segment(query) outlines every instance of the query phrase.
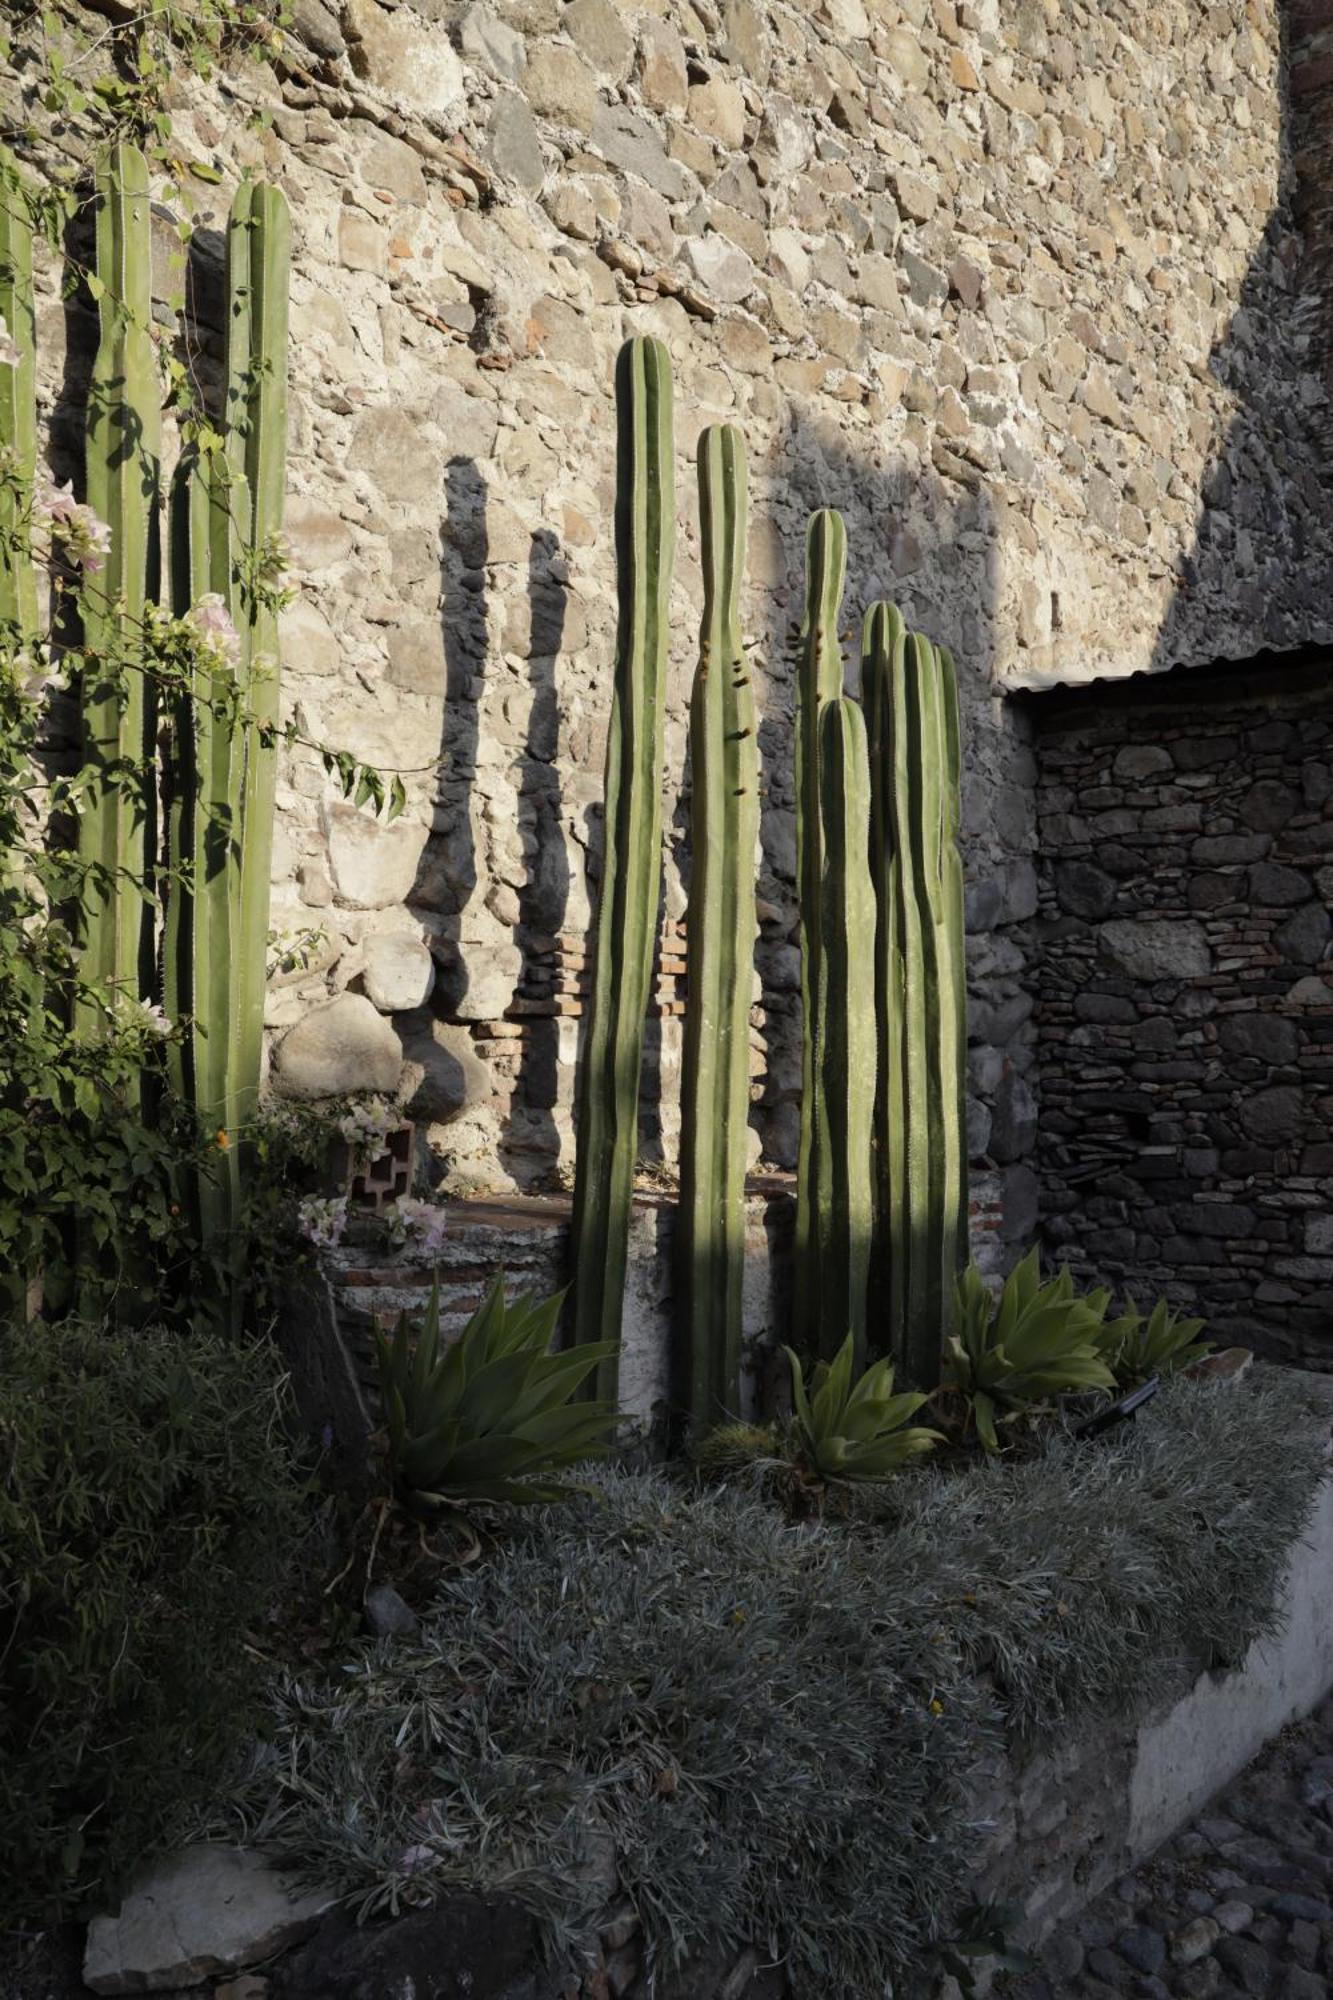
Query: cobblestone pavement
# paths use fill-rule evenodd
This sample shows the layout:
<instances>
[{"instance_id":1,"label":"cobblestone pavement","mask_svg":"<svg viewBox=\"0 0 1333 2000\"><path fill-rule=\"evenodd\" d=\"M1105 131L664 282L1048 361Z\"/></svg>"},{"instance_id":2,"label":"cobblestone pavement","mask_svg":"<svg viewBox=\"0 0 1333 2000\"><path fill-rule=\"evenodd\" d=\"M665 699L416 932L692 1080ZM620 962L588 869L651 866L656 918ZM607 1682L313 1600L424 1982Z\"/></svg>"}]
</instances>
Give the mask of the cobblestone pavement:
<instances>
[{"instance_id":1,"label":"cobblestone pavement","mask_svg":"<svg viewBox=\"0 0 1333 2000\"><path fill-rule=\"evenodd\" d=\"M1045 1945L1041 1972L1005 1979L998 1988L1013 2000L1110 2000L1110 1995L1146 2000L1321 2000L1333 1995L1333 1700L1309 1720L1288 1730L1187 1829L1165 1844L1149 1862L1117 1884Z\"/></svg>"}]
</instances>

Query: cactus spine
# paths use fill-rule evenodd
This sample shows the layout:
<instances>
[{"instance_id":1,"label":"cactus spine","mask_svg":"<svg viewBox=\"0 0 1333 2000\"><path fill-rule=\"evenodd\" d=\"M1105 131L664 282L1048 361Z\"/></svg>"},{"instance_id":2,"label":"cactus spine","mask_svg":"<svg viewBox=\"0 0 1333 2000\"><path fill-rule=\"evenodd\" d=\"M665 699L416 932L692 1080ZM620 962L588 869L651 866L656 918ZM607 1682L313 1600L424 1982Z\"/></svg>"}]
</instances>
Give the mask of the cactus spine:
<instances>
[{"instance_id":1,"label":"cactus spine","mask_svg":"<svg viewBox=\"0 0 1333 2000\"><path fill-rule=\"evenodd\" d=\"M237 972L229 1035L229 1106L232 1130L247 1126L257 1109L261 1062L277 761L276 729L279 715L279 655L276 607L256 585L256 573L282 529L286 478L288 305L291 231L288 207L279 189L267 184L245 184L237 192L228 226L227 452L233 509L241 505L240 536L248 564L242 602L246 662L245 700L249 718L245 731L238 830L240 865Z\"/></svg>"},{"instance_id":2,"label":"cactus spine","mask_svg":"<svg viewBox=\"0 0 1333 2000\"><path fill-rule=\"evenodd\" d=\"M36 344L32 265L33 233L16 164L7 150L0 147L0 313L20 353L17 366L0 368L0 452L4 453L10 471L0 482L0 639L21 646L37 635L37 590L25 499L32 494L36 468Z\"/></svg>"},{"instance_id":3,"label":"cactus spine","mask_svg":"<svg viewBox=\"0 0 1333 2000\"><path fill-rule=\"evenodd\" d=\"M82 978L108 998L119 992L136 999L150 988L152 974L151 884L155 818L154 705L146 677L137 669L143 613L158 591L159 390L151 334L151 270L148 171L143 152L128 143L108 147L98 162L95 262L100 334L90 385L86 445L87 503L112 532L104 566L86 580L82 594L85 655L82 701L85 763L94 774L93 788L80 819L80 854L85 868ZM101 1008L88 1002L82 1017L95 1026Z\"/></svg>"},{"instance_id":4,"label":"cactus spine","mask_svg":"<svg viewBox=\"0 0 1333 2000\"><path fill-rule=\"evenodd\" d=\"M688 985L681 1104L681 1195L678 1219L678 1295L684 1339L682 1397L692 1429L701 1430L738 1407L745 1238L744 1187L748 1141L749 1031L755 933L754 860L759 823L759 775L754 691L741 645L739 603L745 555L747 488L744 446L739 430L725 425L708 428L699 441L698 464L704 604L690 715L692 884L688 912Z\"/></svg>"},{"instance_id":5,"label":"cactus spine","mask_svg":"<svg viewBox=\"0 0 1333 2000\"><path fill-rule=\"evenodd\" d=\"M571 1240L574 1265L574 1339L619 1341L638 1130L639 1077L657 923L661 856L661 795L670 591L675 541L672 386L669 356L661 341L640 337L621 347L616 376L618 427L616 528L619 622L615 678L607 740L603 868L587 1032L580 1079L577 1165ZM611 1400L618 1390L618 1366L614 1357L599 1370L598 1395Z\"/></svg>"},{"instance_id":6,"label":"cactus spine","mask_svg":"<svg viewBox=\"0 0 1333 2000\"><path fill-rule=\"evenodd\" d=\"M882 1073L877 1103L878 1225L888 1307L887 1346L915 1385L928 1387L936 1380L955 1276L967 1252L967 1197L965 1127L966 1006L962 872L958 851L960 742L956 677L951 657L919 635L907 634L895 608L879 603L867 612L862 636L863 680L869 717L874 808L871 850L880 922L875 981Z\"/></svg>"},{"instance_id":7,"label":"cactus spine","mask_svg":"<svg viewBox=\"0 0 1333 2000\"><path fill-rule=\"evenodd\" d=\"M873 1127L876 1068L876 1025L870 997L873 990L876 907L869 862L871 791L866 728L860 705L845 695L826 702L820 718L820 799L824 860L820 917L821 941L815 1055L819 1133L817 1150L818 1348L823 1357L831 1360L851 1333L856 1368L865 1361L867 1293L874 1216Z\"/></svg>"},{"instance_id":8,"label":"cactus spine","mask_svg":"<svg viewBox=\"0 0 1333 2000\"><path fill-rule=\"evenodd\" d=\"M805 614L800 634L796 726L796 833L801 961L802 1059L801 1121L797 1178L794 1334L799 1343L815 1347L820 1325L818 1251L820 1116L816 1047L822 941L821 907L823 866L820 803L819 721L824 704L842 695L842 663L837 625L845 581L846 539L842 515L829 509L812 514L807 531Z\"/></svg>"}]
</instances>

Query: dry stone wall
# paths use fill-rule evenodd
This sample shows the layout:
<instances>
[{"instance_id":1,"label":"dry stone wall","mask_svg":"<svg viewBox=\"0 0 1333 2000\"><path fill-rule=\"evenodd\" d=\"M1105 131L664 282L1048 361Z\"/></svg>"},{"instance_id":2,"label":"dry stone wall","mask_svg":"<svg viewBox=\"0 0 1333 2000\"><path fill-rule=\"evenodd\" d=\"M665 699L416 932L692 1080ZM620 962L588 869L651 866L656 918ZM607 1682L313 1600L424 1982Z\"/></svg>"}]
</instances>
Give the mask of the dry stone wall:
<instances>
[{"instance_id":1,"label":"dry stone wall","mask_svg":"<svg viewBox=\"0 0 1333 2000\"><path fill-rule=\"evenodd\" d=\"M1326 1369L1333 1365L1333 958L1333 691L1327 656L1297 667L1171 675L1146 685L1051 694L1036 701L1043 855L1035 972L1040 1080L1042 1201L1046 1239L1081 1272L1148 1299L1159 1291L1207 1315L1214 1336Z\"/></svg>"},{"instance_id":2,"label":"dry stone wall","mask_svg":"<svg viewBox=\"0 0 1333 2000\"><path fill-rule=\"evenodd\" d=\"M974 1155L1003 1174L1005 1230L1021 1238L1034 1222L1032 1045L1019 930L1036 908L1032 748L1003 688L1304 639L1324 618L1310 414L1324 395L1292 316L1301 276L1287 203L1277 0L816 0L293 1L291 34L274 61L177 83L173 113L180 144L222 172L217 190L197 187L192 309L215 378L219 227L237 174L257 170L281 181L295 216L290 538L297 597L284 622L286 701L308 732L405 771L411 810L387 828L332 798L316 758L297 750L285 764L275 865L275 927L322 932L306 964L275 979L269 1005L274 1086L303 1097L351 1086L398 1090L431 1137L452 1186L536 1184L569 1168L572 1069L601 838L599 800L614 637L612 359L627 333L660 334L676 359L682 533L670 682L663 955L649 1038L645 1155L671 1158L689 845L682 796L687 698L700 593L691 458L703 424L737 421L750 443L753 505L748 600L765 760L754 1054L755 1154L780 1167L795 1156L798 1082L790 625L799 613L804 516L814 504L845 509L851 550L848 624L879 593L956 651L964 684ZM48 268L41 325L55 469L77 469L66 333L80 326ZM3 103L28 118L36 72L19 32ZM168 334L174 206L163 198L161 320Z\"/></svg>"}]
</instances>

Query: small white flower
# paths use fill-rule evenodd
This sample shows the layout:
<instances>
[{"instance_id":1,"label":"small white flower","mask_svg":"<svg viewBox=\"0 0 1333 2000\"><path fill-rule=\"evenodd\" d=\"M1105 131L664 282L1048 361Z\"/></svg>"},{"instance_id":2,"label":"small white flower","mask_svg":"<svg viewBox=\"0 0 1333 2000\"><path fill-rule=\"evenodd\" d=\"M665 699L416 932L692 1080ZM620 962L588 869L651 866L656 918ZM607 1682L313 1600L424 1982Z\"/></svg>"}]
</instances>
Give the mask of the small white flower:
<instances>
[{"instance_id":1,"label":"small white flower","mask_svg":"<svg viewBox=\"0 0 1333 2000\"><path fill-rule=\"evenodd\" d=\"M297 1225L301 1233L317 1248L330 1249L337 1247L345 1230L347 1215L347 1197L343 1196L326 1198L312 1197L300 1202L297 1212Z\"/></svg>"},{"instance_id":2,"label":"small white flower","mask_svg":"<svg viewBox=\"0 0 1333 2000\"><path fill-rule=\"evenodd\" d=\"M4 315L0 313L0 366L12 368L19 366L22 360L22 353L9 331Z\"/></svg>"}]
</instances>

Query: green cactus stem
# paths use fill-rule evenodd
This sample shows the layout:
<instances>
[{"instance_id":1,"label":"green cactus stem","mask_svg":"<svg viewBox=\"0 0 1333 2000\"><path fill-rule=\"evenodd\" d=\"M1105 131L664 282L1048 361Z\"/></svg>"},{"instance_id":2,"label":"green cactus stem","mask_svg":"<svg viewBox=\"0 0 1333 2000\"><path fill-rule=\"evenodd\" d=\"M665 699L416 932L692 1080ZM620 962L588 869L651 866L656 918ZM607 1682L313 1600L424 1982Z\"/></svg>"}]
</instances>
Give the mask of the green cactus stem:
<instances>
[{"instance_id":1,"label":"green cactus stem","mask_svg":"<svg viewBox=\"0 0 1333 2000\"><path fill-rule=\"evenodd\" d=\"M248 630L239 614L239 521L249 514L243 477L236 486L224 456L190 450L181 459L172 491L171 570L173 612L182 617L207 594L221 595L238 627L238 657L212 667L197 665L195 686L180 697L173 719L169 858L173 873L168 893L163 948L164 1003L171 1020L186 1023L182 1037L168 1045L171 1086L192 1106L205 1133L231 1132L238 1122L231 1080L229 1029L235 1007L241 878L239 838L243 741L236 717ZM226 1242L236 1227L239 1196L239 1148L217 1145L188 1191L201 1241L211 1248Z\"/></svg>"},{"instance_id":2,"label":"green cactus stem","mask_svg":"<svg viewBox=\"0 0 1333 2000\"><path fill-rule=\"evenodd\" d=\"M754 888L759 816L759 770L754 689L742 648L739 605L745 557L747 486L744 444L738 429L726 425L707 428L699 442L698 465L704 605L690 714L692 878L687 920L688 983L681 1102L681 1194L677 1225L677 1296L681 1341L681 1401L696 1436L738 1409L741 1353L749 1087L749 1027L757 917Z\"/></svg>"},{"instance_id":3,"label":"green cactus stem","mask_svg":"<svg viewBox=\"0 0 1333 2000\"><path fill-rule=\"evenodd\" d=\"M670 592L675 540L672 385L669 355L660 340L636 337L621 347L616 378L618 429L616 526L619 632L606 757L604 855L586 1039L580 1075L572 1246L574 1289L572 1329L576 1342L620 1339L638 1128L638 1092L657 923L661 861L661 796ZM614 1356L599 1369L598 1394L609 1401L618 1393L618 1364Z\"/></svg>"},{"instance_id":4,"label":"green cactus stem","mask_svg":"<svg viewBox=\"0 0 1333 2000\"><path fill-rule=\"evenodd\" d=\"M235 196L228 227L228 302L226 440L233 510L248 497L249 519L240 522L245 580L241 596L247 669L244 693L249 720L244 736L238 832L240 867L237 962L230 1028L228 1095L232 1132L243 1133L257 1109L262 1054L277 761L276 733L280 699L277 608L262 579L282 528L286 480L288 311L291 229L287 203L276 186L244 183Z\"/></svg>"},{"instance_id":5,"label":"green cactus stem","mask_svg":"<svg viewBox=\"0 0 1333 2000\"><path fill-rule=\"evenodd\" d=\"M824 706L842 694L843 667L838 626L846 570L846 534L841 514L822 509L811 516L807 528L805 613L800 633L796 725L796 834L801 964L802 1054L801 1118L798 1161L793 1334L798 1344L812 1349L817 1343L820 1323L818 1270L819 1099L816 1057L822 930L820 915L823 867L820 806L819 721Z\"/></svg>"},{"instance_id":6,"label":"green cactus stem","mask_svg":"<svg viewBox=\"0 0 1333 2000\"><path fill-rule=\"evenodd\" d=\"M97 164L95 261L100 335L90 382L86 443L86 502L112 533L103 566L85 577L81 594L85 655L82 686L84 759L93 783L80 822L80 855L85 869L81 977L98 995L80 1008L80 1020L93 1032L117 994L137 999L149 991L153 975L151 896L155 837L154 700L142 668L142 623L145 606L157 596L160 398L151 333L151 262L148 170L144 154L134 145L119 142L104 151Z\"/></svg>"},{"instance_id":7,"label":"green cactus stem","mask_svg":"<svg viewBox=\"0 0 1333 2000\"><path fill-rule=\"evenodd\" d=\"M956 678L950 654L909 633L893 606L873 605L863 626L863 680L869 717L874 810L871 850L879 913L876 982L881 1078L877 1104L877 1256L887 1308L884 1344L913 1383L927 1388L936 1382L955 1280L968 1251L965 1110L966 1015L962 872L958 851L960 742Z\"/></svg>"},{"instance_id":8,"label":"green cactus stem","mask_svg":"<svg viewBox=\"0 0 1333 2000\"><path fill-rule=\"evenodd\" d=\"M0 447L7 469L0 481L0 640L22 648L37 632L37 579L31 552L28 512L37 466L35 308L33 286L33 232L20 175L11 154L0 146L0 314L18 350L18 364L0 368Z\"/></svg>"},{"instance_id":9,"label":"green cactus stem","mask_svg":"<svg viewBox=\"0 0 1333 2000\"><path fill-rule=\"evenodd\" d=\"M877 1035L873 1003L876 904L869 860L871 789L866 728L860 704L845 695L827 701L819 720L820 800L823 854L819 988L814 1052L819 1123L817 1152L818 1352L830 1361L851 1335L855 1369L865 1365L867 1290L874 1216L873 1121L875 1100Z\"/></svg>"}]
</instances>

